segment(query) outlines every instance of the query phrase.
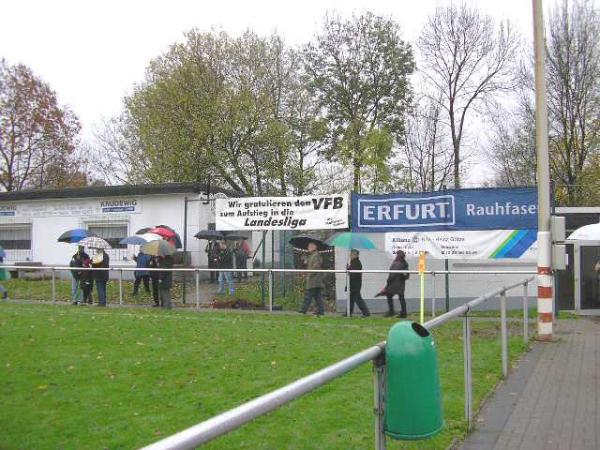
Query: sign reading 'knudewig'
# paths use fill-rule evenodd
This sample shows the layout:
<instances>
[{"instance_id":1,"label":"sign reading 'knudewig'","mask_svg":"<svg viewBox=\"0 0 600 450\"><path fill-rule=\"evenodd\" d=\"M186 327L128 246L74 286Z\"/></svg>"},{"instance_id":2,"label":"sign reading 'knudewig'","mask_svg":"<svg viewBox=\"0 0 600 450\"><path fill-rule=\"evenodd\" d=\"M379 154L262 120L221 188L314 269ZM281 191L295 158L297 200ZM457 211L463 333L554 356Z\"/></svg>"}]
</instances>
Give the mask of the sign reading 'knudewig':
<instances>
[{"instance_id":1,"label":"sign reading 'knudewig'","mask_svg":"<svg viewBox=\"0 0 600 450\"><path fill-rule=\"evenodd\" d=\"M337 229L348 228L348 218L349 212L348 195L343 194L304 196L294 197L258 197L217 199L215 207L216 221L216 229L221 231L242 230L304 230Z\"/></svg>"},{"instance_id":2,"label":"sign reading 'knudewig'","mask_svg":"<svg viewBox=\"0 0 600 450\"><path fill-rule=\"evenodd\" d=\"M354 231L388 232L395 231L483 230L492 230L537 229L537 190L533 188L499 188L495 189L474 189L452 190L436 193L421 193L417 194L403 193L380 195L370 195L352 194L352 227Z\"/></svg>"}]
</instances>

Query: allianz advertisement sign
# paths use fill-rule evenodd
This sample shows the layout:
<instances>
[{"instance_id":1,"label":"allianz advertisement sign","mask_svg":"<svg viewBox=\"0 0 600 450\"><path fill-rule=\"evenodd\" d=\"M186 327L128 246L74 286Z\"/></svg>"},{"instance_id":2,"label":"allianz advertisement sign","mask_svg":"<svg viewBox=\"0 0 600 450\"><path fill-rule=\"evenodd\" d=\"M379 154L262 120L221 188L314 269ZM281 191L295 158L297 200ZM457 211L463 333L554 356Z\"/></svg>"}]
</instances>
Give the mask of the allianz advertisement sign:
<instances>
[{"instance_id":1,"label":"allianz advertisement sign","mask_svg":"<svg viewBox=\"0 0 600 450\"><path fill-rule=\"evenodd\" d=\"M492 230L537 229L537 190L533 188L496 188L492 189L472 189L450 190L437 193L400 193L380 195L352 194L352 230L360 232L436 231L457 230Z\"/></svg>"}]
</instances>

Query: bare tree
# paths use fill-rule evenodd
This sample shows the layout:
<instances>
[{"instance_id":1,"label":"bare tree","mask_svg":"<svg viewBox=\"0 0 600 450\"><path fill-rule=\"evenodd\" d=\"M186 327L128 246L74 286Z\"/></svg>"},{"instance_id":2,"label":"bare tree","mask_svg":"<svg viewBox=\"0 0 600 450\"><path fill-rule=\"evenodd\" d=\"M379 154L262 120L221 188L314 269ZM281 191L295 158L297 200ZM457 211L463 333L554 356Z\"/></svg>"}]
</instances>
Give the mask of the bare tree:
<instances>
[{"instance_id":1,"label":"bare tree","mask_svg":"<svg viewBox=\"0 0 600 450\"><path fill-rule=\"evenodd\" d=\"M547 50L547 77L550 131L551 159L554 178L567 191L567 203L575 204L580 200L577 193L581 175L590 159L598 154L600 142L600 44L598 38L600 34L600 17L598 9L591 1L583 0L565 1L555 9L549 20Z\"/></svg>"},{"instance_id":2,"label":"bare tree","mask_svg":"<svg viewBox=\"0 0 600 450\"><path fill-rule=\"evenodd\" d=\"M536 184L536 162L534 114L533 104L525 97L516 109L512 111L501 109L495 114L493 122L493 133L490 140L490 150L488 155L496 174L494 182L495 186L524 186Z\"/></svg>"},{"instance_id":3,"label":"bare tree","mask_svg":"<svg viewBox=\"0 0 600 450\"><path fill-rule=\"evenodd\" d=\"M78 171L78 160L74 157L80 127L78 119L68 108L59 106L55 92L26 66L20 64L12 66L2 59L0 63L0 185L7 191L19 190L29 188L62 187L69 182L68 172Z\"/></svg>"},{"instance_id":4,"label":"bare tree","mask_svg":"<svg viewBox=\"0 0 600 450\"><path fill-rule=\"evenodd\" d=\"M423 62L423 72L427 81L433 86L435 91L443 94L440 100L440 105L447 116L452 139L453 153L453 177L455 187L460 187L460 166L463 159L461 148L467 126L469 113L481 102L491 101L494 95L510 89L513 80L511 70L513 60L517 46L517 37L508 21L496 25L490 16L483 15L476 9L463 4L458 6L453 4L449 6L438 7L428 20L418 42Z\"/></svg>"},{"instance_id":5,"label":"bare tree","mask_svg":"<svg viewBox=\"0 0 600 450\"><path fill-rule=\"evenodd\" d=\"M94 142L88 149L88 154L93 176L102 180L107 184L125 184L142 183L146 181L144 175L149 165L148 156L137 143L135 134L128 129L126 114L121 115L104 121L94 132Z\"/></svg>"},{"instance_id":6,"label":"bare tree","mask_svg":"<svg viewBox=\"0 0 600 450\"><path fill-rule=\"evenodd\" d=\"M442 119L443 112L439 98L432 100L429 96L424 96L419 99L407 115L404 142L400 149L401 161L406 171L406 177L403 188L406 190L433 191L441 189L445 184L451 181L453 168L453 156L452 145L447 136L445 124Z\"/></svg>"}]
</instances>

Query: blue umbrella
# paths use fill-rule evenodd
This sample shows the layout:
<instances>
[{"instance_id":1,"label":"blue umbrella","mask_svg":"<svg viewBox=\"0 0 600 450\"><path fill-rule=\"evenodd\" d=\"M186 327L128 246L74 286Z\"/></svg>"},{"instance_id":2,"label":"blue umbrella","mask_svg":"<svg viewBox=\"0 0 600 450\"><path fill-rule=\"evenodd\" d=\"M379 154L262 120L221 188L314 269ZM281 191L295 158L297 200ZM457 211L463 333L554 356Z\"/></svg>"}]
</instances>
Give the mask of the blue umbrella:
<instances>
[{"instance_id":1,"label":"blue umbrella","mask_svg":"<svg viewBox=\"0 0 600 450\"><path fill-rule=\"evenodd\" d=\"M0 258L2 258L6 257L6 253L3 247L1 245L0 248Z\"/></svg>"},{"instance_id":2,"label":"blue umbrella","mask_svg":"<svg viewBox=\"0 0 600 450\"><path fill-rule=\"evenodd\" d=\"M125 238L120 241L119 240L119 244L124 245L144 245L148 243L148 240L147 240L142 237L138 235L133 235L135 236L130 236Z\"/></svg>"},{"instance_id":3,"label":"blue umbrella","mask_svg":"<svg viewBox=\"0 0 600 450\"><path fill-rule=\"evenodd\" d=\"M58 242L69 243L77 243L83 239L89 237L98 237L93 233L89 232L89 230L80 228L75 228L77 229L72 229L65 232L58 238Z\"/></svg>"},{"instance_id":4,"label":"blue umbrella","mask_svg":"<svg viewBox=\"0 0 600 450\"><path fill-rule=\"evenodd\" d=\"M340 247L350 249L361 249L372 250L376 249L376 245L367 237L363 235L358 233L346 232L337 233L329 238L326 243L331 246Z\"/></svg>"}]
</instances>

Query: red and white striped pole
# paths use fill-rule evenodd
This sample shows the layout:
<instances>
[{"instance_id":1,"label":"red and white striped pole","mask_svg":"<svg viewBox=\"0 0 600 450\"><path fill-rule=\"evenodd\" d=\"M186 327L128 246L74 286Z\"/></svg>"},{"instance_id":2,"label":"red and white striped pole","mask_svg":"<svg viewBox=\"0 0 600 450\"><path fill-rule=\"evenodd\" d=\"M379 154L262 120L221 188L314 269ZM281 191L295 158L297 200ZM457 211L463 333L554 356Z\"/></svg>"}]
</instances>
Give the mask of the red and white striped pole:
<instances>
[{"instance_id":1,"label":"red and white striped pole","mask_svg":"<svg viewBox=\"0 0 600 450\"><path fill-rule=\"evenodd\" d=\"M553 330L553 279L551 265L551 246L552 244L550 232L538 232L538 299L537 303L538 315L538 339L546 341L552 340Z\"/></svg>"},{"instance_id":2,"label":"red and white striped pole","mask_svg":"<svg viewBox=\"0 0 600 450\"><path fill-rule=\"evenodd\" d=\"M537 173L538 193L538 303L538 339L547 341L552 340L553 328L553 283L551 263L552 239L550 229L550 176L548 142L548 116L546 98L545 73L545 45L542 0L532 0L533 8L534 32L536 111L535 118L536 130Z\"/></svg>"}]
</instances>

